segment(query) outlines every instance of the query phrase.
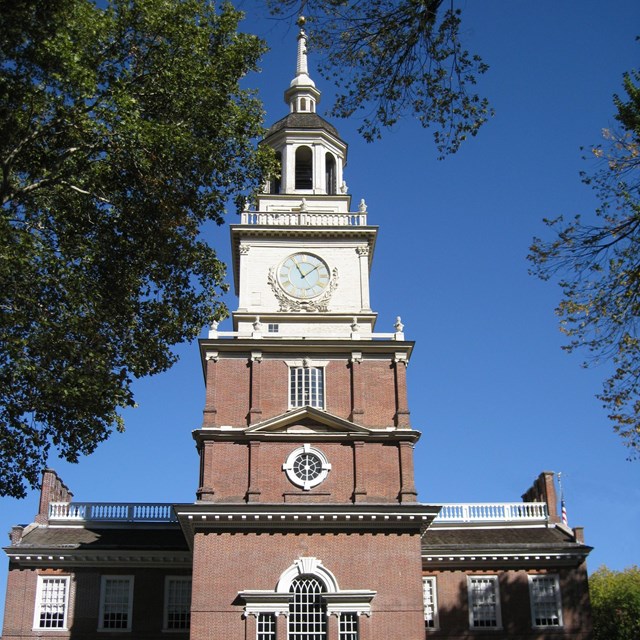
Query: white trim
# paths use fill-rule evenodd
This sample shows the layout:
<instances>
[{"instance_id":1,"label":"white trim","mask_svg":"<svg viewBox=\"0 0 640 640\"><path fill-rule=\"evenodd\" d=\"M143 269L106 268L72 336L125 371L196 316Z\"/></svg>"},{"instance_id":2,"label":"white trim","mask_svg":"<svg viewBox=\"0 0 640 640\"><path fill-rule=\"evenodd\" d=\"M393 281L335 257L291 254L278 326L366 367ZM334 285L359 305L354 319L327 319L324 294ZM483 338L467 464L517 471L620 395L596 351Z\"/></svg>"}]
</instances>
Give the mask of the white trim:
<instances>
[{"instance_id":1,"label":"white trim","mask_svg":"<svg viewBox=\"0 0 640 640\"><path fill-rule=\"evenodd\" d=\"M530 598L531 620L533 629L559 629L563 627L562 603L559 579L558 574L539 574L537 575L528 575L529 590ZM536 605L541 603L534 600L534 583L543 580L553 581L553 585L555 600L555 611L558 622L557 624L536 624L536 612Z\"/></svg>"},{"instance_id":2,"label":"white trim","mask_svg":"<svg viewBox=\"0 0 640 640\"><path fill-rule=\"evenodd\" d=\"M33 624L33 630L41 632L46 631L68 631L69 598L70 580L70 575L38 575L37 588L35 602ZM50 581L58 581L64 585L64 600L62 604L63 610L62 626L40 626L40 617L44 604L42 600L45 591L44 587L44 583Z\"/></svg>"},{"instance_id":3,"label":"white trim","mask_svg":"<svg viewBox=\"0 0 640 640\"><path fill-rule=\"evenodd\" d=\"M339 587L336 578L328 569L323 566L321 561L314 557L303 557L301 556L281 574L276 587L276 593L289 593L290 588L294 579L302 575L314 575L324 583L327 593L335 593L339 591Z\"/></svg>"},{"instance_id":4,"label":"white trim","mask_svg":"<svg viewBox=\"0 0 640 640\"><path fill-rule=\"evenodd\" d=\"M162 631L171 633L188 631L190 626L188 623L186 627L176 628L169 628L168 624L169 604L169 597L170 585L173 583L188 583L191 587L192 581L192 576L176 575L166 575L164 583L163 616L163 624ZM186 604L188 612L190 612L191 603L189 598Z\"/></svg>"},{"instance_id":5,"label":"white trim","mask_svg":"<svg viewBox=\"0 0 640 640\"><path fill-rule=\"evenodd\" d=\"M98 623L98 631L103 632L130 632L132 629L132 620L134 576L129 575L112 574L114 575L101 575L100 598L99 614ZM125 628L121 627L116 628L104 627L104 614L106 590L106 582L109 581L128 581L127 608L127 625Z\"/></svg>"},{"instance_id":6,"label":"white trim","mask_svg":"<svg viewBox=\"0 0 640 640\"><path fill-rule=\"evenodd\" d=\"M471 576L467 576L468 602L469 612L469 625L470 629L479 629L483 631L502 630L502 626L499 583L497 575L475 575ZM495 625L487 625L475 624L476 621L473 612L473 605L475 600L474 595L473 584L480 581L492 584L493 596L496 602L492 604L495 608Z\"/></svg>"},{"instance_id":7,"label":"white trim","mask_svg":"<svg viewBox=\"0 0 640 640\"><path fill-rule=\"evenodd\" d=\"M307 443L302 446L295 449L290 453L282 468L286 472L287 476L292 483L302 488L306 491L318 485L324 481L332 467L324 453L320 450ZM321 468L319 473L316 477L309 479L300 478L295 471L295 463L300 455L315 455L320 461Z\"/></svg>"},{"instance_id":8,"label":"white trim","mask_svg":"<svg viewBox=\"0 0 640 640\"><path fill-rule=\"evenodd\" d=\"M437 580L435 576L423 576L423 601L425 625L428 629L435 630L439 629L438 607L437 598ZM432 607L431 618L428 617L427 612L428 606ZM428 590L431 600L430 604L427 602L427 592ZM434 623L431 625L426 625L430 619ZM427 590L426 585L430 585L429 589Z\"/></svg>"},{"instance_id":9,"label":"white trim","mask_svg":"<svg viewBox=\"0 0 640 640\"><path fill-rule=\"evenodd\" d=\"M284 363L290 368L294 367L317 368L324 368L329 364L330 360L317 360L306 357L302 359L290 360L284 360Z\"/></svg>"}]
</instances>

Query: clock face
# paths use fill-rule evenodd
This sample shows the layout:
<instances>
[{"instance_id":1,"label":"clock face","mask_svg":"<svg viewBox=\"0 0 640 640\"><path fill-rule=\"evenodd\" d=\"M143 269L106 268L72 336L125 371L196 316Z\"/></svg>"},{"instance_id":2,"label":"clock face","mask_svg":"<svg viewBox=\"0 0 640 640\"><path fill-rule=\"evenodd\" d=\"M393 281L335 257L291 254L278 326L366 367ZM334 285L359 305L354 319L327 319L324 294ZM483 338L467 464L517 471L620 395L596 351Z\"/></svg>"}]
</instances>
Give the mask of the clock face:
<instances>
[{"instance_id":1,"label":"clock face","mask_svg":"<svg viewBox=\"0 0 640 640\"><path fill-rule=\"evenodd\" d=\"M323 293L329 284L330 276L328 267L324 261L315 255L307 253L296 253L286 258L278 269L278 281L283 290L288 294L294 297L303 299L316 297Z\"/></svg>"}]
</instances>

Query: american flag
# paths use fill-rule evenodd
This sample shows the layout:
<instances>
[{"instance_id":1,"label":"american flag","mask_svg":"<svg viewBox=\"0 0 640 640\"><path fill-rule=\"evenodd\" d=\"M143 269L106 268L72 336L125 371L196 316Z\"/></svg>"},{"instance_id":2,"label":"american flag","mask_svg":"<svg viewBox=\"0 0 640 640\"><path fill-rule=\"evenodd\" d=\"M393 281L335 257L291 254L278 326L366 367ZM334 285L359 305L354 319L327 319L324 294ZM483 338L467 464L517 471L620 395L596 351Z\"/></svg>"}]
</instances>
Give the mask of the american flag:
<instances>
[{"instance_id":1,"label":"american flag","mask_svg":"<svg viewBox=\"0 0 640 640\"><path fill-rule=\"evenodd\" d=\"M568 521L566 508L564 498L562 498L561 501L561 514L562 522L563 524L568 526Z\"/></svg>"}]
</instances>

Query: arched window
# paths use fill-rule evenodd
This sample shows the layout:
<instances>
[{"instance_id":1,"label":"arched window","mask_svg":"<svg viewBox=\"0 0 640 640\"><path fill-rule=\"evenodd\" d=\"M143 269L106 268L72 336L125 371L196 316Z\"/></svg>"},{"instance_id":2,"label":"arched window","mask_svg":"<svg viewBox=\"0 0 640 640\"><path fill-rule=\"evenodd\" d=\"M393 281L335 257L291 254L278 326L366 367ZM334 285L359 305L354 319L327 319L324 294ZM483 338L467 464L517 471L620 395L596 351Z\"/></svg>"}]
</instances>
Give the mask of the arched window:
<instances>
[{"instance_id":1,"label":"arched window","mask_svg":"<svg viewBox=\"0 0 640 640\"><path fill-rule=\"evenodd\" d=\"M289 591L294 595L289 605L288 640L326 640L326 606L322 600L322 594L325 590L324 584L319 579L312 575L301 575L293 580Z\"/></svg>"},{"instance_id":2,"label":"arched window","mask_svg":"<svg viewBox=\"0 0 640 640\"><path fill-rule=\"evenodd\" d=\"M296 150L295 159L295 189L312 189L313 187L312 177L313 171L312 149L306 146L301 146Z\"/></svg>"},{"instance_id":3,"label":"arched window","mask_svg":"<svg viewBox=\"0 0 640 640\"><path fill-rule=\"evenodd\" d=\"M281 152L276 152L277 171L277 175L273 176L270 181L270 194L281 194L282 163L282 156Z\"/></svg>"},{"instance_id":4,"label":"arched window","mask_svg":"<svg viewBox=\"0 0 640 640\"><path fill-rule=\"evenodd\" d=\"M332 195L336 194L337 187L336 172L336 162L334 157L331 153L327 153L325 160L326 191L327 194Z\"/></svg>"}]
</instances>

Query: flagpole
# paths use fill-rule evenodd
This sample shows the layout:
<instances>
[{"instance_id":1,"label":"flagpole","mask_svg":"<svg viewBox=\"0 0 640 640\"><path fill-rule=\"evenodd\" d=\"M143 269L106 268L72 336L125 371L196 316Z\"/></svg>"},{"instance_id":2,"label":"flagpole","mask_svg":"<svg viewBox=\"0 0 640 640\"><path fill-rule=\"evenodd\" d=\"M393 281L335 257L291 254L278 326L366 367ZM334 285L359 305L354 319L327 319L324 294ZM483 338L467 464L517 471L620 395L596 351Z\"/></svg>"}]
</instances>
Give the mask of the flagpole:
<instances>
[{"instance_id":1,"label":"flagpole","mask_svg":"<svg viewBox=\"0 0 640 640\"><path fill-rule=\"evenodd\" d=\"M557 475L560 492L561 504L561 520L564 525L568 526L568 521L566 507L564 497L564 492L562 484L562 472L558 472Z\"/></svg>"}]
</instances>

